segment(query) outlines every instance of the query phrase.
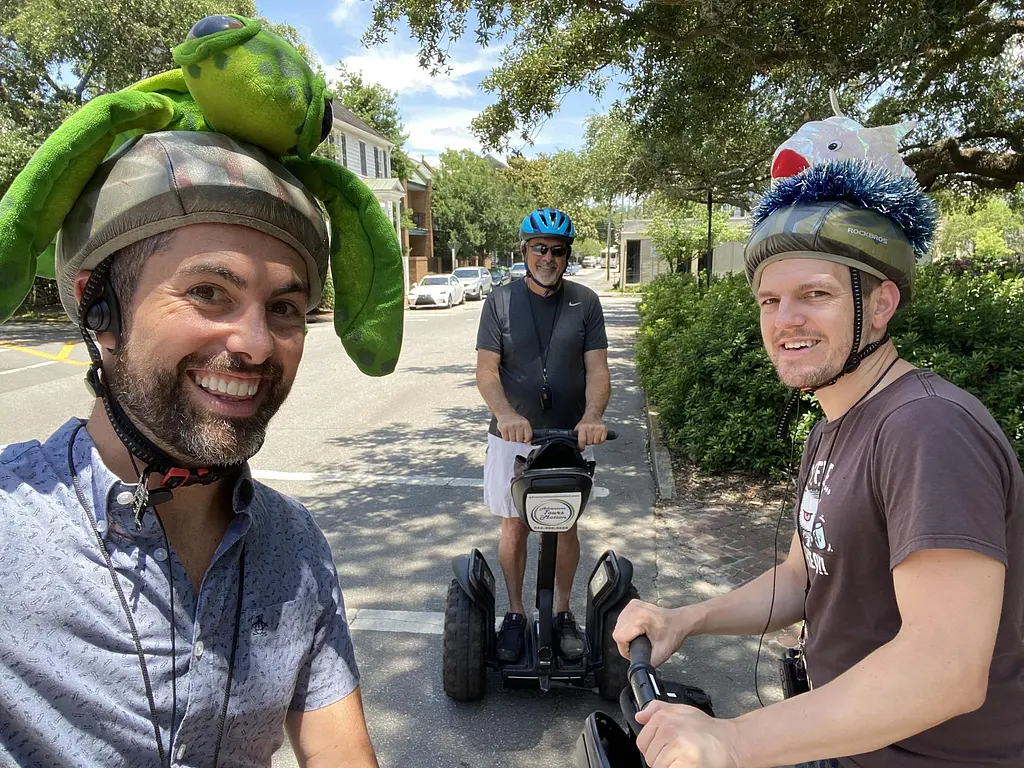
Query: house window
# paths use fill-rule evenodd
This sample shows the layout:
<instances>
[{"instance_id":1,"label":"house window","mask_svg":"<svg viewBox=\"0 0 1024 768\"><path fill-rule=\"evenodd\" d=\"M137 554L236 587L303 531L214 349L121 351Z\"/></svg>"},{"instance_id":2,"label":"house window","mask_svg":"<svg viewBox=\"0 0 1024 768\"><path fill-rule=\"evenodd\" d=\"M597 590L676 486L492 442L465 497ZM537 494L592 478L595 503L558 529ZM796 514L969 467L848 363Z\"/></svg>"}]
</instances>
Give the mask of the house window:
<instances>
[{"instance_id":1,"label":"house window","mask_svg":"<svg viewBox=\"0 0 1024 768\"><path fill-rule=\"evenodd\" d=\"M383 175L387 178L391 176L389 164L388 154L386 150L382 150L383 162Z\"/></svg>"},{"instance_id":2,"label":"house window","mask_svg":"<svg viewBox=\"0 0 1024 768\"><path fill-rule=\"evenodd\" d=\"M341 134L341 159L340 163L345 167L348 168L347 153L347 143L345 134Z\"/></svg>"},{"instance_id":3,"label":"house window","mask_svg":"<svg viewBox=\"0 0 1024 768\"><path fill-rule=\"evenodd\" d=\"M361 172L362 176L366 177L368 176L367 167L367 161L366 144L360 140L359 144L360 150L360 156Z\"/></svg>"}]
</instances>

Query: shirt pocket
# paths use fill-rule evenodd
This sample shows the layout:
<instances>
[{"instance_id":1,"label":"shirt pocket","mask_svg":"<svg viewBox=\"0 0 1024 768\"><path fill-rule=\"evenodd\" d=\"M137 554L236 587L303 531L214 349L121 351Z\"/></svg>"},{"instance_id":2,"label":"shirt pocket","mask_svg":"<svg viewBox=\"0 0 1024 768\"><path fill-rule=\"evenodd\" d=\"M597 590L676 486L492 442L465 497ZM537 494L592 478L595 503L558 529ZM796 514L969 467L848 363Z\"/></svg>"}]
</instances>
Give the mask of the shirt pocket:
<instances>
[{"instance_id":1,"label":"shirt pocket","mask_svg":"<svg viewBox=\"0 0 1024 768\"><path fill-rule=\"evenodd\" d=\"M239 685L239 698L260 701L262 709L284 713L291 701L299 674L306 662L308 653L313 643L319 603L313 598L306 597L264 607L245 610L241 615L235 672L235 684Z\"/></svg>"}]
</instances>

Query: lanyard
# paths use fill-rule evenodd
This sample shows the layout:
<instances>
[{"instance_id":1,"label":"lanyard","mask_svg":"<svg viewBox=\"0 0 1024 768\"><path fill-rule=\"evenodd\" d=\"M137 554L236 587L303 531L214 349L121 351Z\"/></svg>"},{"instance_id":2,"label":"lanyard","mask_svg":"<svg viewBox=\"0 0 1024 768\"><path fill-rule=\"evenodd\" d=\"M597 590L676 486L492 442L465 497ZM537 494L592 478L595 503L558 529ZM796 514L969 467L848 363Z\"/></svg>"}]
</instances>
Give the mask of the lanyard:
<instances>
[{"instance_id":1,"label":"lanyard","mask_svg":"<svg viewBox=\"0 0 1024 768\"><path fill-rule=\"evenodd\" d=\"M529 308L538 345L541 355L543 382L546 386L548 384L547 363L548 356L554 331L558 321L562 304L562 291L556 297L555 313L551 326L547 346L543 345L537 320L534 312L532 292L528 286L524 286L527 292L527 301Z\"/></svg>"},{"instance_id":2,"label":"lanyard","mask_svg":"<svg viewBox=\"0 0 1024 768\"><path fill-rule=\"evenodd\" d=\"M130 609L108 551L95 521L95 517L91 515L73 462L73 450L75 439L83 425L79 425L73 432L68 447L68 464L78 501L89 520L112 580L132 635L138 657L154 730L160 766L170 765L170 751L176 718L172 711L171 732L167 751L165 751L160 731L155 701L141 640ZM244 543L240 555L239 574L233 635L229 660L228 673L218 726L213 765L217 768L225 726L240 628L245 566L245 550ZM172 648L174 632L173 594L172 590L171 610ZM172 650L172 685L176 678L176 671L173 667L175 662ZM176 707L176 693L172 692L173 706ZM169 574L171 582L173 588L173 575Z\"/></svg>"}]
</instances>

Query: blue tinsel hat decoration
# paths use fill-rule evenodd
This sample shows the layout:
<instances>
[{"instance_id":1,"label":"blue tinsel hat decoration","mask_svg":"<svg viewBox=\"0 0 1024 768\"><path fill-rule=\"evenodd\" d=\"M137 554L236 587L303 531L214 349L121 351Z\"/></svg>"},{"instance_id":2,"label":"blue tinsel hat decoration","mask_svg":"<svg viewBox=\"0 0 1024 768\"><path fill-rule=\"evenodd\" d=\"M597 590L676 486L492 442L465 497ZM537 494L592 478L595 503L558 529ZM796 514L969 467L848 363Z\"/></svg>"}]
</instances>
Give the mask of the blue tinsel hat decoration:
<instances>
[{"instance_id":1,"label":"blue tinsel hat decoration","mask_svg":"<svg viewBox=\"0 0 1024 768\"><path fill-rule=\"evenodd\" d=\"M778 180L759 200L753 214L754 228L777 209L796 204L831 200L848 202L858 207L875 211L888 218L901 228L920 258L929 251L936 228L938 219L935 205L914 178L894 176L883 167L860 160L846 159L812 166L793 176Z\"/></svg>"},{"instance_id":2,"label":"blue tinsel hat decoration","mask_svg":"<svg viewBox=\"0 0 1024 768\"><path fill-rule=\"evenodd\" d=\"M760 199L753 213L754 226L744 254L747 278L756 294L759 287L761 271L771 262L792 258L822 259L844 264L897 284L901 295L901 305L911 301L916 261L928 253L937 224L936 208L915 179L893 176L885 168L860 160L847 159L814 165L793 176L778 180Z\"/></svg>"}]
</instances>

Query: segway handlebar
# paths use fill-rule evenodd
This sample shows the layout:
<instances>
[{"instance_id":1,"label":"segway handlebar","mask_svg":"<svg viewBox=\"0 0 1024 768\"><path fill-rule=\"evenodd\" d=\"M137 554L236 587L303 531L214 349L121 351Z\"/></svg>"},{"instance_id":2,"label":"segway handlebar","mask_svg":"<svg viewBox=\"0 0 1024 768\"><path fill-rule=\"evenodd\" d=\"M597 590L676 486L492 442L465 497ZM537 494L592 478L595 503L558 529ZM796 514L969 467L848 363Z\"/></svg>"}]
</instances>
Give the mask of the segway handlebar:
<instances>
[{"instance_id":1,"label":"segway handlebar","mask_svg":"<svg viewBox=\"0 0 1024 768\"><path fill-rule=\"evenodd\" d=\"M637 711L641 711L651 702L659 699L659 692L654 669L651 665L652 643L646 635L640 635L630 642L629 651L631 662L627 675Z\"/></svg>"},{"instance_id":2,"label":"segway handlebar","mask_svg":"<svg viewBox=\"0 0 1024 768\"><path fill-rule=\"evenodd\" d=\"M566 438L574 441L578 441L578 434L575 430L563 429L534 429L532 432L534 439L547 439L559 437ZM617 439L617 432L610 428L607 432L606 440L613 440Z\"/></svg>"}]
</instances>

